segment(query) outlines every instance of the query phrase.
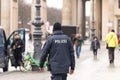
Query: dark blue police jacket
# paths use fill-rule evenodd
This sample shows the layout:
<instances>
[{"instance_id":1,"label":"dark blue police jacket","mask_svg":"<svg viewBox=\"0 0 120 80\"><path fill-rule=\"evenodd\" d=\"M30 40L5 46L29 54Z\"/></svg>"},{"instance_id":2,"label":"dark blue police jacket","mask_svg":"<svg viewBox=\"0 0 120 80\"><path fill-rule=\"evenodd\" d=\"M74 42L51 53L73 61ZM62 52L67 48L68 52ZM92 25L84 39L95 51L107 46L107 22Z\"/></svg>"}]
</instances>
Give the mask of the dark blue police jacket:
<instances>
[{"instance_id":1,"label":"dark blue police jacket","mask_svg":"<svg viewBox=\"0 0 120 80\"><path fill-rule=\"evenodd\" d=\"M48 64L50 68L51 73L54 74L67 73L69 72L69 68L71 68L73 71L75 66L75 61L74 52L73 45L71 40L68 36L64 35L62 31L55 31L53 35L49 37L48 38L46 41L46 43L44 45L42 50L41 51L42 56L41 57L40 63L40 67L43 67L43 65L45 61L47 56L48 56Z\"/></svg>"}]
</instances>

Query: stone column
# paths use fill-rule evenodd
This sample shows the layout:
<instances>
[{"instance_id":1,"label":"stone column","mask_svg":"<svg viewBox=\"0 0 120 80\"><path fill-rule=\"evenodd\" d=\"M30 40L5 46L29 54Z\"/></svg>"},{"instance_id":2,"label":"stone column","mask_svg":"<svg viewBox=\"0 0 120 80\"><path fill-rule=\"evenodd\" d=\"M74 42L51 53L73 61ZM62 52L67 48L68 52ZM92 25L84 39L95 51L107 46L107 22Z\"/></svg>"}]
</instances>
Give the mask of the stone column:
<instances>
[{"instance_id":1,"label":"stone column","mask_svg":"<svg viewBox=\"0 0 120 80\"><path fill-rule=\"evenodd\" d=\"M108 4L109 2L108 7L109 5L108 9L108 13L109 17L108 15L109 19L108 17L110 24L111 22L111 27L110 25L109 30L110 32L112 28L113 29L115 30L114 21L114 2L116 1L112 0L108 0Z\"/></svg>"},{"instance_id":2,"label":"stone column","mask_svg":"<svg viewBox=\"0 0 120 80\"><path fill-rule=\"evenodd\" d=\"M33 21L35 17L35 12L36 12L35 8L35 4L36 0L32 0L31 11L31 21ZM34 27L35 26L31 25L31 33L33 33Z\"/></svg>"},{"instance_id":3,"label":"stone column","mask_svg":"<svg viewBox=\"0 0 120 80\"><path fill-rule=\"evenodd\" d=\"M7 37L9 36L12 31L18 29L18 1L16 0L1 0L1 25L5 30Z\"/></svg>"},{"instance_id":4,"label":"stone column","mask_svg":"<svg viewBox=\"0 0 120 80\"><path fill-rule=\"evenodd\" d=\"M78 0L78 18L77 22L79 27L79 33L81 33L84 38L85 34L85 0Z\"/></svg>"},{"instance_id":5,"label":"stone column","mask_svg":"<svg viewBox=\"0 0 120 80\"><path fill-rule=\"evenodd\" d=\"M2 26L5 30L7 37L10 33L10 0L1 0L1 28Z\"/></svg>"},{"instance_id":6,"label":"stone column","mask_svg":"<svg viewBox=\"0 0 120 80\"><path fill-rule=\"evenodd\" d=\"M72 25L72 0L63 0L63 4L62 15L62 25Z\"/></svg>"},{"instance_id":7,"label":"stone column","mask_svg":"<svg viewBox=\"0 0 120 80\"><path fill-rule=\"evenodd\" d=\"M77 10L78 6L78 0L73 0L72 3L72 25L79 27L76 25L78 25L77 21L78 17L78 8Z\"/></svg>"},{"instance_id":8,"label":"stone column","mask_svg":"<svg viewBox=\"0 0 120 80\"><path fill-rule=\"evenodd\" d=\"M105 41L106 36L111 29L115 27L113 26L114 24L114 4L115 0L103 0L102 3L102 40Z\"/></svg>"},{"instance_id":9,"label":"stone column","mask_svg":"<svg viewBox=\"0 0 120 80\"><path fill-rule=\"evenodd\" d=\"M94 26L95 30L95 34L100 40L101 31L102 23L102 19L101 21L102 17L101 9L102 11L101 6L101 0L95 0L94 3Z\"/></svg>"},{"instance_id":10,"label":"stone column","mask_svg":"<svg viewBox=\"0 0 120 80\"><path fill-rule=\"evenodd\" d=\"M10 27L10 33L13 32L13 31L18 29L18 0L10 0ZM8 1L9 1L9 0L6 0Z\"/></svg>"},{"instance_id":11,"label":"stone column","mask_svg":"<svg viewBox=\"0 0 120 80\"><path fill-rule=\"evenodd\" d=\"M45 24L47 21L47 0L41 0L41 18ZM45 25L43 25L42 30L43 33L42 38L45 39L46 37L46 29Z\"/></svg>"}]
</instances>

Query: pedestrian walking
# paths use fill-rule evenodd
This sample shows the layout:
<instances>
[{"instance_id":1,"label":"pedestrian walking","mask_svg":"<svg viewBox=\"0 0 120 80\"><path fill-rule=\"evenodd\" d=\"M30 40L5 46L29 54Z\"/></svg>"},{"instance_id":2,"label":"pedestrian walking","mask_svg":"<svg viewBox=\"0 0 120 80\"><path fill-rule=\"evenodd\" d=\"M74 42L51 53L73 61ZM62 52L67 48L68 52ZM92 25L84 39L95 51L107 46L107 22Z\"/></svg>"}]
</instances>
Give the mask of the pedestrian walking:
<instances>
[{"instance_id":1,"label":"pedestrian walking","mask_svg":"<svg viewBox=\"0 0 120 80\"><path fill-rule=\"evenodd\" d=\"M118 48L118 40L117 35L116 35L114 30L112 28L111 32L108 33L106 37L106 42L108 46L108 48L109 60L110 64L113 63L114 63L114 56L115 48Z\"/></svg>"},{"instance_id":2,"label":"pedestrian walking","mask_svg":"<svg viewBox=\"0 0 120 80\"><path fill-rule=\"evenodd\" d=\"M118 38L119 50L120 52L120 35Z\"/></svg>"},{"instance_id":3,"label":"pedestrian walking","mask_svg":"<svg viewBox=\"0 0 120 80\"><path fill-rule=\"evenodd\" d=\"M56 22L53 27L53 35L49 36L46 41L46 43L45 43L43 48L41 52L42 55L40 61L40 71L44 70L43 69L43 66L45 61L48 55L48 68L52 75L51 78L51 80L67 80L67 73L73 74L74 73L75 63L74 51L72 42L70 38L68 36L64 35L64 34L61 29L61 24L57 22Z\"/></svg>"},{"instance_id":4,"label":"pedestrian walking","mask_svg":"<svg viewBox=\"0 0 120 80\"><path fill-rule=\"evenodd\" d=\"M100 49L100 43L97 37L98 36L94 36L94 37L91 43L91 48L93 52L93 55L96 56L97 56L97 50Z\"/></svg>"},{"instance_id":5,"label":"pedestrian walking","mask_svg":"<svg viewBox=\"0 0 120 80\"><path fill-rule=\"evenodd\" d=\"M74 37L74 42L76 53L77 58L81 57L80 56L82 44L83 43L83 39L81 35L82 34L76 34L75 39Z\"/></svg>"},{"instance_id":6,"label":"pedestrian walking","mask_svg":"<svg viewBox=\"0 0 120 80\"><path fill-rule=\"evenodd\" d=\"M16 67L20 65L20 62L22 62L22 50L24 45L22 40L21 39L19 34L17 34L19 33L15 34L14 39L11 45L10 50L11 52L12 50L15 60L15 66L14 64L15 68L18 68Z\"/></svg>"},{"instance_id":7,"label":"pedestrian walking","mask_svg":"<svg viewBox=\"0 0 120 80\"><path fill-rule=\"evenodd\" d=\"M29 39L31 42L32 38L32 35L30 31L29 35Z\"/></svg>"},{"instance_id":8,"label":"pedestrian walking","mask_svg":"<svg viewBox=\"0 0 120 80\"><path fill-rule=\"evenodd\" d=\"M120 33L115 34L117 35L118 41L118 51L120 51Z\"/></svg>"}]
</instances>

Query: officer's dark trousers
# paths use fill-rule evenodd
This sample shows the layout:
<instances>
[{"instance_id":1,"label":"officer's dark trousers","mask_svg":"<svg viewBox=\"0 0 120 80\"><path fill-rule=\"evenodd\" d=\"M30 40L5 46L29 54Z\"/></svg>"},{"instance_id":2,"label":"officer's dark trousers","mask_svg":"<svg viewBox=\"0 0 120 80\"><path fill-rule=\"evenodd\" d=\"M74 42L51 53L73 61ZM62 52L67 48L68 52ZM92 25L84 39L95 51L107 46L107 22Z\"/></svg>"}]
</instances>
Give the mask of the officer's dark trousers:
<instances>
[{"instance_id":1,"label":"officer's dark trousers","mask_svg":"<svg viewBox=\"0 0 120 80\"><path fill-rule=\"evenodd\" d=\"M52 80L67 80L67 74L52 74L51 79Z\"/></svg>"},{"instance_id":2,"label":"officer's dark trousers","mask_svg":"<svg viewBox=\"0 0 120 80\"><path fill-rule=\"evenodd\" d=\"M111 61L114 62L114 52L115 48L113 47L112 49L111 46L108 50L109 56L110 63Z\"/></svg>"}]
</instances>

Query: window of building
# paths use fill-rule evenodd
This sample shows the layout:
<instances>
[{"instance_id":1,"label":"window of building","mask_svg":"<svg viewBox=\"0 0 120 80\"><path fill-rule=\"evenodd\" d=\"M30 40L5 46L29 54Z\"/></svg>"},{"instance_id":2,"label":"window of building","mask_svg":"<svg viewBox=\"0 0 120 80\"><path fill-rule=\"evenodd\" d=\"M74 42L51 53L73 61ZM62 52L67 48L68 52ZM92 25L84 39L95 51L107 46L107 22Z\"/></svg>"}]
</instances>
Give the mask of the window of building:
<instances>
[{"instance_id":1,"label":"window of building","mask_svg":"<svg viewBox=\"0 0 120 80\"><path fill-rule=\"evenodd\" d=\"M120 0L118 0L118 8L120 8Z\"/></svg>"},{"instance_id":2,"label":"window of building","mask_svg":"<svg viewBox=\"0 0 120 80\"><path fill-rule=\"evenodd\" d=\"M118 21L118 31L120 34L120 18Z\"/></svg>"}]
</instances>

